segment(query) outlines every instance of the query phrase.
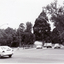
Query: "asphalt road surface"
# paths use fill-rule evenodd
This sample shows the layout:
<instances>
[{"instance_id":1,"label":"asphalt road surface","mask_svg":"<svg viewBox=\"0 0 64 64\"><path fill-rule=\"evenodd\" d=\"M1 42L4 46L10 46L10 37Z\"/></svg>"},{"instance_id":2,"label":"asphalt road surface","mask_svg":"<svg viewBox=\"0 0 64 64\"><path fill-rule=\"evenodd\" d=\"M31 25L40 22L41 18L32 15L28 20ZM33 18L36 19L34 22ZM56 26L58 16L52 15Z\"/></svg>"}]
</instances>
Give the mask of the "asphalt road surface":
<instances>
[{"instance_id":1,"label":"asphalt road surface","mask_svg":"<svg viewBox=\"0 0 64 64\"><path fill-rule=\"evenodd\" d=\"M0 63L64 63L64 48L62 49L37 49L33 48L29 49L24 49L20 48L20 49L15 48L14 51L14 53L12 57L11 58L5 57L0 58Z\"/></svg>"}]
</instances>

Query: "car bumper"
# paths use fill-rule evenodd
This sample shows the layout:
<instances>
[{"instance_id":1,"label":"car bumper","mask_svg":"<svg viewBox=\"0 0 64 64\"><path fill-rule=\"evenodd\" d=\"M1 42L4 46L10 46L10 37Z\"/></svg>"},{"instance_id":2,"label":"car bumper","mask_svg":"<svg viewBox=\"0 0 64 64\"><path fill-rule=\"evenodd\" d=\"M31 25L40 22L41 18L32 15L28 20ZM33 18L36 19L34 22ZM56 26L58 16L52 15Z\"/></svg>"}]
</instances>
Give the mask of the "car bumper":
<instances>
[{"instance_id":1,"label":"car bumper","mask_svg":"<svg viewBox=\"0 0 64 64\"><path fill-rule=\"evenodd\" d=\"M4 56L13 55L13 52L7 52L3 53L0 53L0 56Z\"/></svg>"},{"instance_id":2,"label":"car bumper","mask_svg":"<svg viewBox=\"0 0 64 64\"><path fill-rule=\"evenodd\" d=\"M61 47L54 47L54 49L59 49Z\"/></svg>"},{"instance_id":3,"label":"car bumper","mask_svg":"<svg viewBox=\"0 0 64 64\"><path fill-rule=\"evenodd\" d=\"M52 48L52 46L43 46L47 48Z\"/></svg>"},{"instance_id":4,"label":"car bumper","mask_svg":"<svg viewBox=\"0 0 64 64\"><path fill-rule=\"evenodd\" d=\"M42 47L36 47L36 49L42 49Z\"/></svg>"}]
</instances>

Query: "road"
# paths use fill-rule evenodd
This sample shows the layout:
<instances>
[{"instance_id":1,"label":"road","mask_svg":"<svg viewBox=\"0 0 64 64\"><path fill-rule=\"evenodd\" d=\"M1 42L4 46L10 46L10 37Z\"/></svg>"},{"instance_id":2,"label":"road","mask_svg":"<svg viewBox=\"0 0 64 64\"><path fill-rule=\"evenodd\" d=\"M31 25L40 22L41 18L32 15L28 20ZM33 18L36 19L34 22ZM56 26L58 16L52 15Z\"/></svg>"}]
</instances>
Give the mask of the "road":
<instances>
[{"instance_id":1,"label":"road","mask_svg":"<svg viewBox=\"0 0 64 64\"><path fill-rule=\"evenodd\" d=\"M0 63L64 63L64 49L38 49L32 48L34 49L30 48L32 49L24 49L20 48L19 51L16 47L14 50L15 50L13 55L12 58L5 57L1 58L0 59Z\"/></svg>"}]
</instances>

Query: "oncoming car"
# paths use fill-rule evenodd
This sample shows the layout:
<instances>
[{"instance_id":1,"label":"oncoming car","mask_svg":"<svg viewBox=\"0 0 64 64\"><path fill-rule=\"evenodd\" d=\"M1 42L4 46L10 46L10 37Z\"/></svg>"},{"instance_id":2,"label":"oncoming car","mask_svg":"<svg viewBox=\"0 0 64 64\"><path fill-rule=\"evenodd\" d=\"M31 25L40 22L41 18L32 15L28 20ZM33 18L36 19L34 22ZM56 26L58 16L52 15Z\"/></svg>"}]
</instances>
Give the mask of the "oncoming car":
<instances>
[{"instance_id":1,"label":"oncoming car","mask_svg":"<svg viewBox=\"0 0 64 64\"><path fill-rule=\"evenodd\" d=\"M52 48L52 43L46 43L45 42L44 47L48 48Z\"/></svg>"},{"instance_id":2,"label":"oncoming car","mask_svg":"<svg viewBox=\"0 0 64 64\"><path fill-rule=\"evenodd\" d=\"M0 46L0 57L7 56L12 57L13 53L13 49L8 46Z\"/></svg>"},{"instance_id":3,"label":"oncoming car","mask_svg":"<svg viewBox=\"0 0 64 64\"><path fill-rule=\"evenodd\" d=\"M36 48L37 49L42 49L42 46L41 45L37 45Z\"/></svg>"},{"instance_id":4,"label":"oncoming car","mask_svg":"<svg viewBox=\"0 0 64 64\"><path fill-rule=\"evenodd\" d=\"M40 41L35 41L35 43L34 43L36 47L36 49L42 49L42 42Z\"/></svg>"},{"instance_id":5,"label":"oncoming car","mask_svg":"<svg viewBox=\"0 0 64 64\"><path fill-rule=\"evenodd\" d=\"M54 47L54 49L57 49L61 48L60 44L55 44Z\"/></svg>"}]
</instances>

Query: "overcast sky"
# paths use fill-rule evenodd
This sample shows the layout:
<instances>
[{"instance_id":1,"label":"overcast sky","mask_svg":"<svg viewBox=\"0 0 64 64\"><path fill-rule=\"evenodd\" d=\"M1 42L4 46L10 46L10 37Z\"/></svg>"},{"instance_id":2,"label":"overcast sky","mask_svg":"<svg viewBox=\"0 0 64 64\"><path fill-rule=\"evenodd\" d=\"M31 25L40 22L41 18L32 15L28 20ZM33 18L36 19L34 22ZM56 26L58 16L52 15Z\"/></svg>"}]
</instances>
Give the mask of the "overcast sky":
<instances>
[{"instance_id":1,"label":"overcast sky","mask_svg":"<svg viewBox=\"0 0 64 64\"><path fill-rule=\"evenodd\" d=\"M18 28L19 24L22 23L26 23L28 21L33 23L34 25L35 20L41 12L42 11L42 7L47 5L48 4L49 4L55 0L0 0L0 28L7 28L8 26L12 28ZM62 4L62 1L64 0L58 0L59 3ZM8 24L7 25L7 23L8 23Z\"/></svg>"}]
</instances>

